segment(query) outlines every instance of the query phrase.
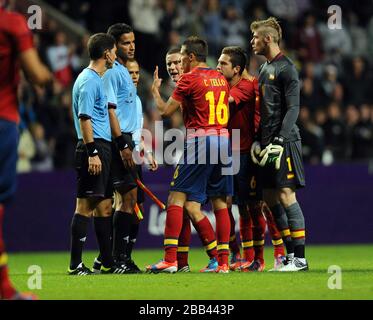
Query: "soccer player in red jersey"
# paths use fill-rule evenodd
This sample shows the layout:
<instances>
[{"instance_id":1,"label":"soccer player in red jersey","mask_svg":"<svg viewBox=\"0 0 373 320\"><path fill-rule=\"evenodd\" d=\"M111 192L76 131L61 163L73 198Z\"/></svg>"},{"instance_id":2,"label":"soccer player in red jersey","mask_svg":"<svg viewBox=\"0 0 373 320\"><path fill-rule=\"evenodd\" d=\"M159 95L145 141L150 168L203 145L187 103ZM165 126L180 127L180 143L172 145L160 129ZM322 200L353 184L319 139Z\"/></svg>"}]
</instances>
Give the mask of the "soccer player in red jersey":
<instances>
[{"instance_id":1,"label":"soccer player in red jersey","mask_svg":"<svg viewBox=\"0 0 373 320\"><path fill-rule=\"evenodd\" d=\"M185 213L184 211L182 227L180 232L177 252L178 272L190 272L190 269L188 261L189 251L189 247L191 239L191 226L190 219L186 211ZM166 55L166 65L168 74L171 80L175 83L179 80L183 72L181 60L180 47L176 47L169 50Z\"/></svg>"},{"instance_id":2,"label":"soccer player in red jersey","mask_svg":"<svg viewBox=\"0 0 373 320\"><path fill-rule=\"evenodd\" d=\"M192 216L197 226L197 231L202 239L213 231L207 218L201 213L201 204L205 203L207 199L211 199L216 217L218 248L218 267L216 272L229 273L228 263L230 223L226 200L227 196L232 195L233 183L231 173L229 134L226 128L229 117L228 103L229 87L225 78L218 72L208 67L206 63L207 53L207 43L197 37L190 37L183 44L181 51L184 74L179 80L172 96L165 104L156 102L158 110L162 116L170 116L182 106L184 123L187 130L187 136L184 148L184 154L177 166L171 186L168 202L164 244L165 248L165 258L160 262L147 267L148 272L177 272L177 262L176 257L179 237L182 225L184 206ZM219 155L214 156L214 151L219 151ZM205 162L198 161L205 156ZM153 86L153 91L157 90L157 86ZM216 165L213 157L217 156ZM161 82L159 78L158 89Z\"/></svg>"},{"instance_id":3,"label":"soccer player in red jersey","mask_svg":"<svg viewBox=\"0 0 373 320\"><path fill-rule=\"evenodd\" d=\"M186 209L184 208L183 224L180 232L177 252L178 272L190 272L190 269L188 261L189 253L189 249L191 238L191 220ZM183 73L182 65L181 60L180 47L174 47L169 50L166 55L166 61L167 71L171 79L175 84L179 80ZM206 252L210 260L206 267L201 270L201 272L214 272L218 265L217 261L216 240L214 236L210 238L203 238L202 242L206 250ZM198 226L194 228L198 229Z\"/></svg>"},{"instance_id":4,"label":"soccer player in red jersey","mask_svg":"<svg viewBox=\"0 0 373 320\"><path fill-rule=\"evenodd\" d=\"M20 118L18 110L17 92L17 88L20 78L19 72L21 68L32 83L40 85L44 84L51 79L51 75L47 68L41 63L33 44L32 34L28 27L25 19L22 15L4 10L5 2L0 0L0 101L0 210L0 299L33 299L32 295L21 294L16 291L11 283L8 275L7 258L2 232L4 211L5 204L11 199L15 192L18 134L18 125Z\"/></svg>"},{"instance_id":5,"label":"soccer player in red jersey","mask_svg":"<svg viewBox=\"0 0 373 320\"><path fill-rule=\"evenodd\" d=\"M240 167L238 172L234 177L234 193L233 202L238 205L240 216L240 232L244 258L241 262L240 255L239 246L231 246L232 256L230 270L255 271L263 271L264 267L263 249L264 245L264 234L266 225L266 221L263 215L263 206L262 197L260 185L258 179L257 169L250 157L250 151L260 120L258 97L258 84L256 79L248 75L245 70L247 63L247 57L244 51L239 47L226 47L223 50L218 63L217 70L223 74L229 82L230 88L230 119L228 125L232 138L232 130L236 129L240 130L240 141L233 141L233 151L237 150L240 154ZM275 257L284 256L284 249L281 235L270 218L270 211L267 209L269 227L275 248ZM231 225L231 242L233 242L235 235L234 226L235 222L232 214L230 211Z\"/></svg>"}]
</instances>

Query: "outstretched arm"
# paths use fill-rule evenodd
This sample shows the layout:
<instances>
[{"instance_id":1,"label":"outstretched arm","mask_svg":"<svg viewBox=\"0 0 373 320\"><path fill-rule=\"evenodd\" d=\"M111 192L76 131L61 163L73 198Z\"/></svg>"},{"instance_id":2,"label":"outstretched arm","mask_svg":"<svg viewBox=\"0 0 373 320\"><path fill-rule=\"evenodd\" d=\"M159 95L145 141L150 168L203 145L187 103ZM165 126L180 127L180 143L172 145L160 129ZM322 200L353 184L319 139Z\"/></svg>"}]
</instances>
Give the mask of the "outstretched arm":
<instances>
[{"instance_id":1,"label":"outstretched arm","mask_svg":"<svg viewBox=\"0 0 373 320\"><path fill-rule=\"evenodd\" d=\"M36 50L33 48L31 48L21 53L19 57L22 69L25 73L27 78L33 83L39 85L43 85L52 79L52 75L44 64L40 60Z\"/></svg>"}]
</instances>

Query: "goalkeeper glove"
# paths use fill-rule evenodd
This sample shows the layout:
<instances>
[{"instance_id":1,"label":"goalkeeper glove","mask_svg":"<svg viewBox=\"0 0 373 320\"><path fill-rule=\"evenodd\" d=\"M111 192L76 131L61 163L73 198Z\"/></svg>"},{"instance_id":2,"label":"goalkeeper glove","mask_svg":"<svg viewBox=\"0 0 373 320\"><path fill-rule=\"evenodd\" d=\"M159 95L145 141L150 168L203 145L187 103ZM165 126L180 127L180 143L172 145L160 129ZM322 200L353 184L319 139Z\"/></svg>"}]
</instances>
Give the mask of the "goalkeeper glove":
<instances>
[{"instance_id":1,"label":"goalkeeper glove","mask_svg":"<svg viewBox=\"0 0 373 320\"><path fill-rule=\"evenodd\" d=\"M284 147L283 149L284 139L281 137L274 137L273 142L269 144L266 148L262 150L259 156L262 158L259 164L259 165L263 167L269 164L273 164L274 162L276 170L280 169L282 154L283 156Z\"/></svg>"},{"instance_id":2,"label":"goalkeeper glove","mask_svg":"<svg viewBox=\"0 0 373 320\"><path fill-rule=\"evenodd\" d=\"M257 158L261 152L261 146L259 142L257 141L256 141L252 144L250 152L251 154L251 158L254 164L259 164L260 162L258 158Z\"/></svg>"}]
</instances>

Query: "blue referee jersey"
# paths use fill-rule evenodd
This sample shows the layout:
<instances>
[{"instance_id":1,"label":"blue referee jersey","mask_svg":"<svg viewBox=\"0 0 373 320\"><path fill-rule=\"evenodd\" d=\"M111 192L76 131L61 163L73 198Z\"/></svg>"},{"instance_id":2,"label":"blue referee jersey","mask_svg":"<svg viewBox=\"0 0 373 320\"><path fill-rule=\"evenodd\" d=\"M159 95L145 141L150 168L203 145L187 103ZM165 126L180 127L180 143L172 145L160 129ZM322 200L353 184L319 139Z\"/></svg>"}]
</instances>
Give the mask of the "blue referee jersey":
<instances>
[{"instance_id":1,"label":"blue referee jersey","mask_svg":"<svg viewBox=\"0 0 373 320\"><path fill-rule=\"evenodd\" d=\"M79 118L87 118L91 120L93 132L93 139L103 139L107 141L111 141L111 131L109 119L107 100L102 80L98 73L91 69L85 68L80 74L74 83L72 95L73 103L72 103L74 122L76 132L79 139L83 139L80 127Z\"/></svg>"},{"instance_id":2,"label":"blue referee jersey","mask_svg":"<svg viewBox=\"0 0 373 320\"><path fill-rule=\"evenodd\" d=\"M116 108L116 113L122 133L133 133L137 128L137 115L136 100L137 90L129 73L126 67L125 67L117 61L113 64L113 68L108 70L103 77L103 81L108 100L108 104Z\"/></svg>"}]
</instances>

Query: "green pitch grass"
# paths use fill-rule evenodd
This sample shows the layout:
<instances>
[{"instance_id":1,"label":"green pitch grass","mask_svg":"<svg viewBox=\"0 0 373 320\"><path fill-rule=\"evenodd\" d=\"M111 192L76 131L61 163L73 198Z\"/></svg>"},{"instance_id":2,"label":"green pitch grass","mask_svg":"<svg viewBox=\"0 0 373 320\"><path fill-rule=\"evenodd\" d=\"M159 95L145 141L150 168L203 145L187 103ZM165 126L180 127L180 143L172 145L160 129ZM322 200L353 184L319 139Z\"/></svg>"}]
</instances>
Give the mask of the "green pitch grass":
<instances>
[{"instance_id":1,"label":"green pitch grass","mask_svg":"<svg viewBox=\"0 0 373 320\"><path fill-rule=\"evenodd\" d=\"M151 299L179 300L184 299L194 300L199 299L373 299L373 245L349 246L311 246L307 248L307 252L310 268L308 272L286 274L265 272L259 273L203 274L198 273L199 269L205 266L207 258L203 250L195 249L190 252L190 262L193 272L189 274L151 274L129 275L100 275L84 277L77 277L67 276L65 272L67 268L69 257L68 253L55 253L11 254L9 263L12 279L16 286L22 291L33 291L42 299ZM139 266L143 267L147 264L157 262L162 256L162 250L139 250L134 253L134 259ZM27 285L30 276L27 272L30 265L39 265L42 270L42 290L30 290ZM342 290L332 290L328 288L328 280L333 274L328 274L328 267L337 264L342 270ZM266 247L266 270L273 268L272 248ZM95 253L89 252L84 255L85 264L91 266Z\"/></svg>"}]
</instances>

